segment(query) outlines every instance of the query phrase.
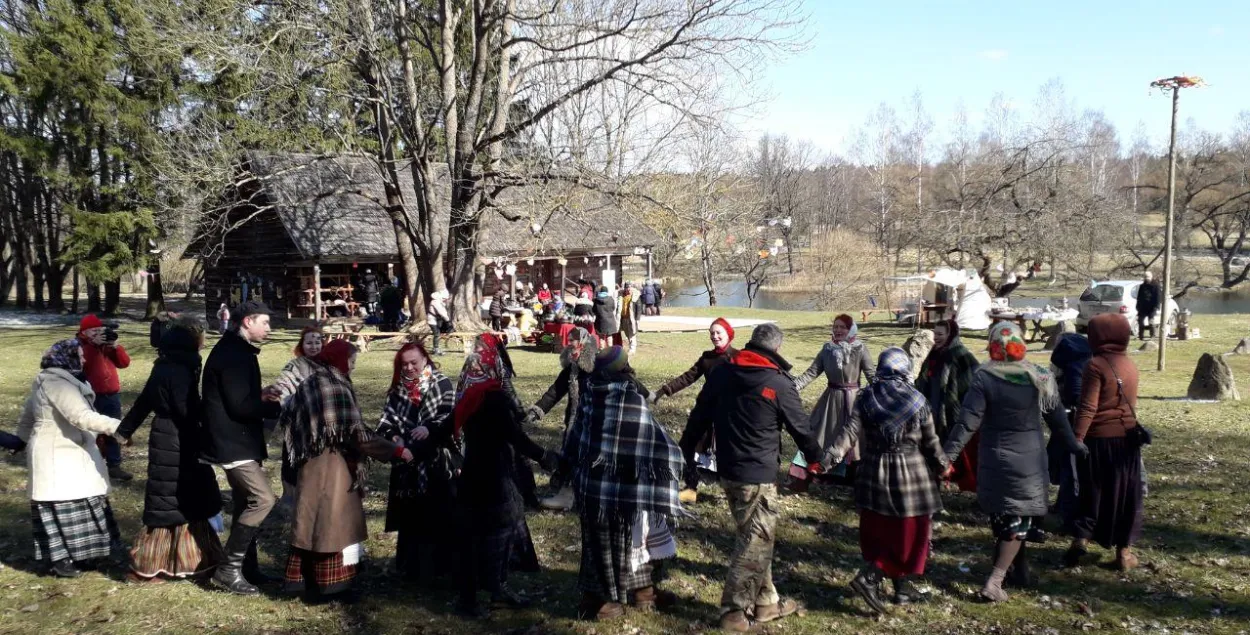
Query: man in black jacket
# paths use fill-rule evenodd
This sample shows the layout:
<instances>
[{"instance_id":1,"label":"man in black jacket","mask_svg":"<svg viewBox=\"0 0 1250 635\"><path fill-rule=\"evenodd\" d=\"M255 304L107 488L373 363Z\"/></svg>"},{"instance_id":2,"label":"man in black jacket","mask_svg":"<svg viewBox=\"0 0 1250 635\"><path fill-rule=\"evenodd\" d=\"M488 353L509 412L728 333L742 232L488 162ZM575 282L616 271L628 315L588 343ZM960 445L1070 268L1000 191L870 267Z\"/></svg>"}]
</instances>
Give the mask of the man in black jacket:
<instances>
[{"instance_id":1,"label":"man in black jacket","mask_svg":"<svg viewBox=\"0 0 1250 635\"><path fill-rule=\"evenodd\" d=\"M202 429L204 435L200 461L224 468L234 503L231 533L225 546L225 560L217 569L211 582L234 593L256 594L260 591L254 585L269 581L257 567L256 533L276 502L268 477L261 463L268 457L264 435L264 419L279 417L280 406L276 399L263 393L257 347L270 333L269 310L263 302L249 301L239 305L234 329L228 331L214 347L203 368Z\"/></svg>"},{"instance_id":2,"label":"man in black jacket","mask_svg":"<svg viewBox=\"0 0 1250 635\"><path fill-rule=\"evenodd\" d=\"M1159 308L1161 291L1158 284L1154 282L1152 272L1145 271L1143 282L1139 287L1135 306L1137 314L1138 328L1138 334L1141 340L1146 340L1146 329L1150 330L1152 339L1155 335L1156 322L1155 315Z\"/></svg>"},{"instance_id":3,"label":"man in black jacket","mask_svg":"<svg viewBox=\"0 0 1250 635\"><path fill-rule=\"evenodd\" d=\"M717 446L717 468L738 532L721 601L720 628L733 632L747 632L751 627L748 614L759 624L786 617L799 609L795 600L778 596L771 574L775 530L779 509L776 481L780 463L781 433L783 426L807 457L822 457L823 448L811 430L787 362L778 354L784 334L775 324L762 324L754 329L750 342L731 360L712 370L691 414L682 449L688 463L694 460L694 444L709 427L713 428ZM811 471L820 472L820 464L812 461Z\"/></svg>"}]
</instances>

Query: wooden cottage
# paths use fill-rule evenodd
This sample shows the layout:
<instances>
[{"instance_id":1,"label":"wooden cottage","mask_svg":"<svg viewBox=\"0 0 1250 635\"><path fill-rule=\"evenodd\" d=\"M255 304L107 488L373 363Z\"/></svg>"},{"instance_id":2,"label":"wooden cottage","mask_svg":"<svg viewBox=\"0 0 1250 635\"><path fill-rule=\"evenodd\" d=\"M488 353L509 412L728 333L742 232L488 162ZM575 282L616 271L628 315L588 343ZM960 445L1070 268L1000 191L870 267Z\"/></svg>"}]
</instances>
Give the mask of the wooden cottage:
<instances>
[{"instance_id":1,"label":"wooden cottage","mask_svg":"<svg viewBox=\"0 0 1250 635\"><path fill-rule=\"evenodd\" d=\"M366 302L365 279L375 277L381 283L402 278L393 225L383 206L385 199L382 176L370 157L249 153L240 165L240 176L215 213L206 213L184 255L204 261L206 315L215 315L222 302L232 307L245 299L262 299L278 314L297 321L356 314L360 303ZM554 290L581 280L638 279L651 275L651 248L660 242L660 236L604 194L573 185L515 187L506 190L498 202L513 222L498 213L485 213L480 241L478 295L489 296L499 287L548 284ZM407 166L400 169L402 192L406 201L417 200ZM446 202L440 224L446 226Z\"/></svg>"}]
</instances>

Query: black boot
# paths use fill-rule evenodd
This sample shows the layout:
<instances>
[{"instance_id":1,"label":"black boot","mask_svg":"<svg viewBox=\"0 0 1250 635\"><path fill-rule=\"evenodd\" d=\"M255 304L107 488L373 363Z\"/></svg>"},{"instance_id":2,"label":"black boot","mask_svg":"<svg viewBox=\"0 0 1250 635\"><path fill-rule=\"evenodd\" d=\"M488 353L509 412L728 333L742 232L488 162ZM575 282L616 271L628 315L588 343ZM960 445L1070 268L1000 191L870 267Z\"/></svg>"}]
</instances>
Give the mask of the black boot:
<instances>
[{"instance_id":1,"label":"black boot","mask_svg":"<svg viewBox=\"0 0 1250 635\"><path fill-rule=\"evenodd\" d=\"M233 593L244 595L259 595L259 589L247 581L242 574L243 563L246 557L249 546L253 542L257 528L236 524L232 530L224 548L225 556L223 562L219 564L211 580L212 585Z\"/></svg>"},{"instance_id":2,"label":"black boot","mask_svg":"<svg viewBox=\"0 0 1250 635\"><path fill-rule=\"evenodd\" d=\"M75 565L73 561L68 558L56 561L50 566L49 573L56 577L65 578L75 578L81 576L81 571Z\"/></svg>"},{"instance_id":3,"label":"black boot","mask_svg":"<svg viewBox=\"0 0 1250 635\"><path fill-rule=\"evenodd\" d=\"M905 606L922 601L923 597L909 578L905 577L901 577L893 579L894 594L893 601L896 605Z\"/></svg>"},{"instance_id":4,"label":"black boot","mask_svg":"<svg viewBox=\"0 0 1250 635\"><path fill-rule=\"evenodd\" d=\"M851 587L860 597L864 599L872 610L876 613L883 613L887 612L887 607L881 596L881 583L883 579L883 571L872 565L868 565L861 570L851 583Z\"/></svg>"},{"instance_id":5,"label":"black boot","mask_svg":"<svg viewBox=\"0 0 1250 635\"><path fill-rule=\"evenodd\" d=\"M247 581L254 585L259 586L270 584L277 582L278 580L263 573L259 567L257 549L257 538L254 536L248 548L242 566L242 574Z\"/></svg>"}]
</instances>

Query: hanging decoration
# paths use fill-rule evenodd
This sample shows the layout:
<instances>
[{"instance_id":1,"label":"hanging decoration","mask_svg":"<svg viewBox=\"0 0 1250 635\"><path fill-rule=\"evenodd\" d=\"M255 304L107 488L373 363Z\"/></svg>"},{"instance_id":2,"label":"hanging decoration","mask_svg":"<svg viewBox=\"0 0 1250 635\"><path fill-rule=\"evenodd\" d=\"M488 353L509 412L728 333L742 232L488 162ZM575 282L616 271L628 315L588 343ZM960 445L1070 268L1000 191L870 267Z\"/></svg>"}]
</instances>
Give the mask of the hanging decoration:
<instances>
[{"instance_id":1,"label":"hanging decoration","mask_svg":"<svg viewBox=\"0 0 1250 635\"><path fill-rule=\"evenodd\" d=\"M561 257L557 259L557 264L563 267L567 265L567 259L562 257Z\"/></svg>"},{"instance_id":2,"label":"hanging decoration","mask_svg":"<svg viewBox=\"0 0 1250 635\"><path fill-rule=\"evenodd\" d=\"M516 264L507 264L505 268L506 275L510 276L514 276L516 273Z\"/></svg>"}]
</instances>

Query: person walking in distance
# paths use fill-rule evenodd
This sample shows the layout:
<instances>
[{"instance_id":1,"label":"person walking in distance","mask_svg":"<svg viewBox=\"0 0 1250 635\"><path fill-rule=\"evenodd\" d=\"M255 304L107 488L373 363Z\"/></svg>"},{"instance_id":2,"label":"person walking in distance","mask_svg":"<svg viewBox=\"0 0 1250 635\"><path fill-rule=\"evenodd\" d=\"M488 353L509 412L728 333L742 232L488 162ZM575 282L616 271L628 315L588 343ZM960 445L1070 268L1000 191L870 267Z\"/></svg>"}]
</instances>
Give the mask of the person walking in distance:
<instances>
[{"instance_id":1,"label":"person walking in distance","mask_svg":"<svg viewBox=\"0 0 1250 635\"><path fill-rule=\"evenodd\" d=\"M268 458L264 434L264 419L280 416L280 401L276 394L262 390L257 346L266 339L270 331L268 307L261 301L248 301L239 305L234 329L227 332L209 354L203 370L202 461L223 468L232 491L233 505L232 528L225 547L225 558L211 579L214 585L234 593L252 595L260 592L255 585L270 581L259 572L256 551L257 532L277 500L261 462Z\"/></svg>"},{"instance_id":2,"label":"person walking in distance","mask_svg":"<svg viewBox=\"0 0 1250 635\"><path fill-rule=\"evenodd\" d=\"M780 429L784 426L804 454L813 458L807 469L820 474L823 448L812 429L789 371L792 367L779 353L784 334L776 324L766 323L755 327L748 345L734 357L715 368L708 376L683 435L682 450L688 462L695 451L691 443L702 438L708 429L714 429L717 442L718 472L738 532L721 601L720 628L732 632L748 632L752 626L748 614L759 624L787 617L799 609L797 601L779 596L772 580L772 561L780 503L776 485L781 445Z\"/></svg>"},{"instance_id":3,"label":"person walking in distance","mask_svg":"<svg viewBox=\"0 0 1250 635\"><path fill-rule=\"evenodd\" d=\"M1150 329L1152 339L1156 334L1155 329L1158 321L1154 314L1159 311L1161 291L1158 284L1154 282L1152 272L1146 270L1143 281L1138 290L1136 305L1138 328L1138 334L1141 340L1146 340L1146 330ZM1163 328L1167 328L1165 323Z\"/></svg>"},{"instance_id":4,"label":"person walking in distance","mask_svg":"<svg viewBox=\"0 0 1250 635\"><path fill-rule=\"evenodd\" d=\"M120 382L118 370L128 368L131 360L125 348L118 343L116 330L109 329L95 314L89 314L82 319L77 337L80 343L84 358L83 369L88 382L95 394L94 405L96 412L120 420L122 416L122 406L120 396ZM122 457L120 444L112 435L98 435L97 440L105 459L109 478L114 481L131 481L133 476L121 468Z\"/></svg>"}]
</instances>

